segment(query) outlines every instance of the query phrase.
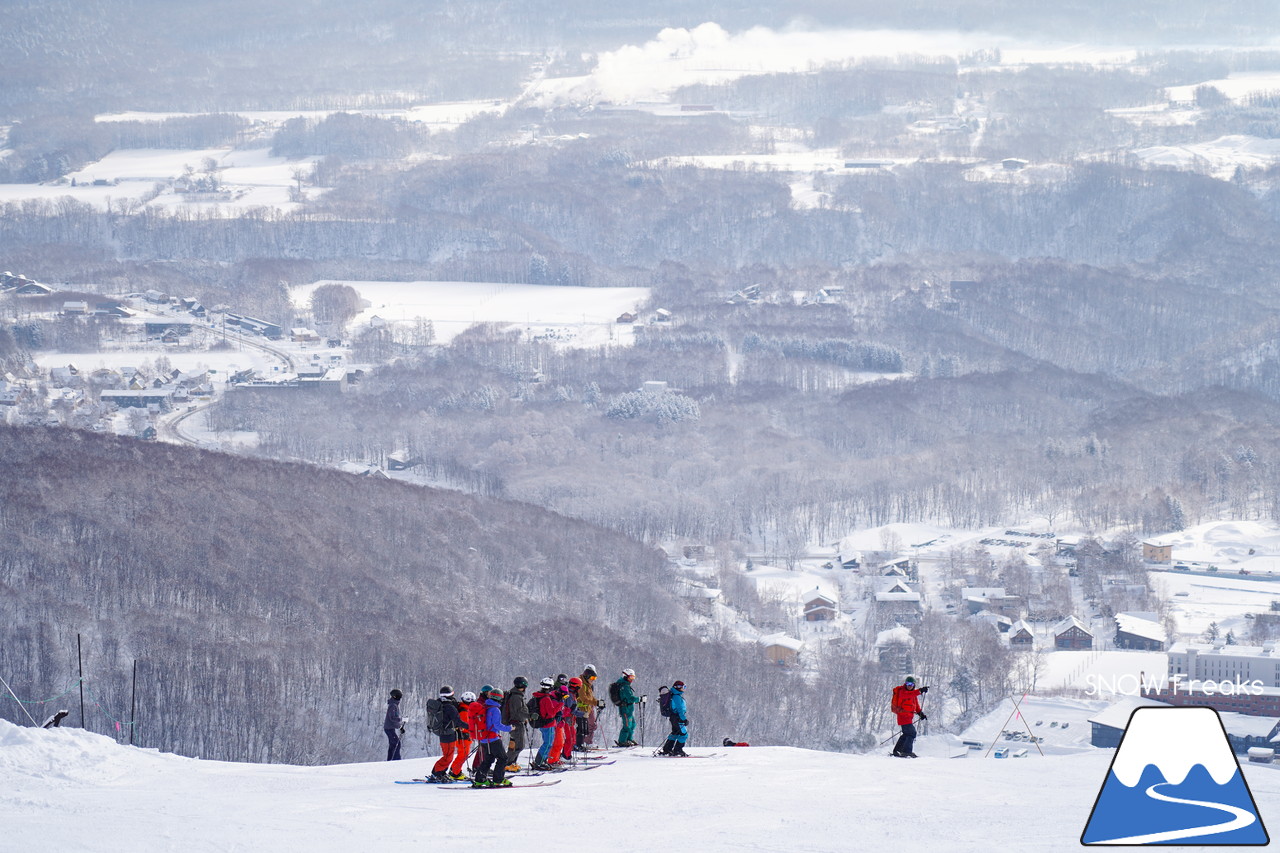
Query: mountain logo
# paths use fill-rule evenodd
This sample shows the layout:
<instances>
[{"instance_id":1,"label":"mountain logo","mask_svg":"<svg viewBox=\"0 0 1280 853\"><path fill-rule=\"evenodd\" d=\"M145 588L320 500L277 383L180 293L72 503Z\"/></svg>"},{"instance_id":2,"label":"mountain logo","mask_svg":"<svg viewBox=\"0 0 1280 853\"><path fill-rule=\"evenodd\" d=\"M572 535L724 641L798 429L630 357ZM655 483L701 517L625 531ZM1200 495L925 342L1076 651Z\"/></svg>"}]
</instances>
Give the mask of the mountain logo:
<instances>
[{"instance_id":1,"label":"mountain logo","mask_svg":"<svg viewBox=\"0 0 1280 853\"><path fill-rule=\"evenodd\" d=\"M1264 846L1270 840L1216 710L1204 707L1143 708L1133 711L1080 841L1084 845L1128 845L1173 844L1196 846Z\"/></svg>"}]
</instances>

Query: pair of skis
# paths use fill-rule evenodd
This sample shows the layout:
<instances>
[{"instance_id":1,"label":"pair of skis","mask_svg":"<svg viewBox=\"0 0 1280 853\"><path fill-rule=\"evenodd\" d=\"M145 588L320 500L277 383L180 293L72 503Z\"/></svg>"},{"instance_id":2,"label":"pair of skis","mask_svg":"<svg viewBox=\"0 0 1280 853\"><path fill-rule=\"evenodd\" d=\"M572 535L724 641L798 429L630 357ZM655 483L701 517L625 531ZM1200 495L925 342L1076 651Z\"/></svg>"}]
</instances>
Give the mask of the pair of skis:
<instances>
[{"instance_id":1,"label":"pair of skis","mask_svg":"<svg viewBox=\"0 0 1280 853\"><path fill-rule=\"evenodd\" d=\"M411 780L396 780L395 784L413 785L418 784L433 785L439 788L444 788L456 790L488 790L510 788L543 787L558 784L561 780L557 779L526 783L515 783L503 786L476 786L464 780L445 782L434 782L424 779L413 779Z\"/></svg>"}]
</instances>

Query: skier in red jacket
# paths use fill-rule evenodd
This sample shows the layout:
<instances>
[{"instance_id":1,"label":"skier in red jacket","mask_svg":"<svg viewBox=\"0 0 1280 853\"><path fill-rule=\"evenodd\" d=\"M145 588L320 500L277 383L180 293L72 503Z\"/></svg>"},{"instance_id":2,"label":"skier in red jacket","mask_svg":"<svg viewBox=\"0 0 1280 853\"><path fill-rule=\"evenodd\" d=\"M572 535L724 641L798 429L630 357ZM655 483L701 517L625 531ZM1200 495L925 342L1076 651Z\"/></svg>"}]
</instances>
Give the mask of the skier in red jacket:
<instances>
[{"instance_id":1,"label":"skier in red jacket","mask_svg":"<svg viewBox=\"0 0 1280 853\"><path fill-rule=\"evenodd\" d=\"M927 720L927 715L920 709L919 696L928 692L927 686L917 689L915 677L909 674L903 684L894 688L891 706L891 710L896 714L897 722L902 728L902 733L895 745L892 756L903 758L914 758L919 757L912 751L916 735L914 721L917 715L922 720Z\"/></svg>"}]
</instances>

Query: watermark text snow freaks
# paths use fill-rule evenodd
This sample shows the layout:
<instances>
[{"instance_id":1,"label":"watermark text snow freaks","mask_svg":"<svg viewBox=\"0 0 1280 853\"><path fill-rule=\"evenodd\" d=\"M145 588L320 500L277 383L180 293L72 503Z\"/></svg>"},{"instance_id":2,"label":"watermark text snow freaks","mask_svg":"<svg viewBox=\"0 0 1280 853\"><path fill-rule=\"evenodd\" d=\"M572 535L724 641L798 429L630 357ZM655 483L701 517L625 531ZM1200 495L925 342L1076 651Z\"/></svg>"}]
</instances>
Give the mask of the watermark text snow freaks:
<instances>
[{"instance_id":1,"label":"watermark text snow freaks","mask_svg":"<svg viewBox=\"0 0 1280 853\"><path fill-rule=\"evenodd\" d=\"M1261 680L1241 681L1237 675L1233 680L1211 680L1189 679L1183 674L1172 675L1166 680L1153 676L1127 674L1115 675L1090 674L1086 678L1086 696L1099 696L1109 694L1138 695L1163 691L1174 694L1183 693L1205 695L1259 695L1265 686Z\"/></svg>"}]
</instances>

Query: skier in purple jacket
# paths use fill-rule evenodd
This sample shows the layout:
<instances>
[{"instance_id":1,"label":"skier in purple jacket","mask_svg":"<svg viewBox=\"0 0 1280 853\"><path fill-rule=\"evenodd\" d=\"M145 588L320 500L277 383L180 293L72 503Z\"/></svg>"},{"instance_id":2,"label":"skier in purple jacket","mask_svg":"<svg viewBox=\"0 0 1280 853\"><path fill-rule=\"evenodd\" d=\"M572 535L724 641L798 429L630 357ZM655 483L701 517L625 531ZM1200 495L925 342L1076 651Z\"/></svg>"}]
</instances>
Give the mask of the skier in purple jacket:
<instances>
[{"instance_id":1,"label":"skier in purple jacket","mask_svg":"<svg viewBox=\"0 0 1280 853\"><path fill-rule=\"evenodd\" d=\"M500 734L512 731L512 727L502 722L501 705L504 693L499 689L489 687L483 693L483 699L485 712L482 726L476 737L478 742L479 760L474 772L473 787L506 787L511 785L510 781L504 779L506 763L506 749Z\"/></svg>"}]
</instances>

